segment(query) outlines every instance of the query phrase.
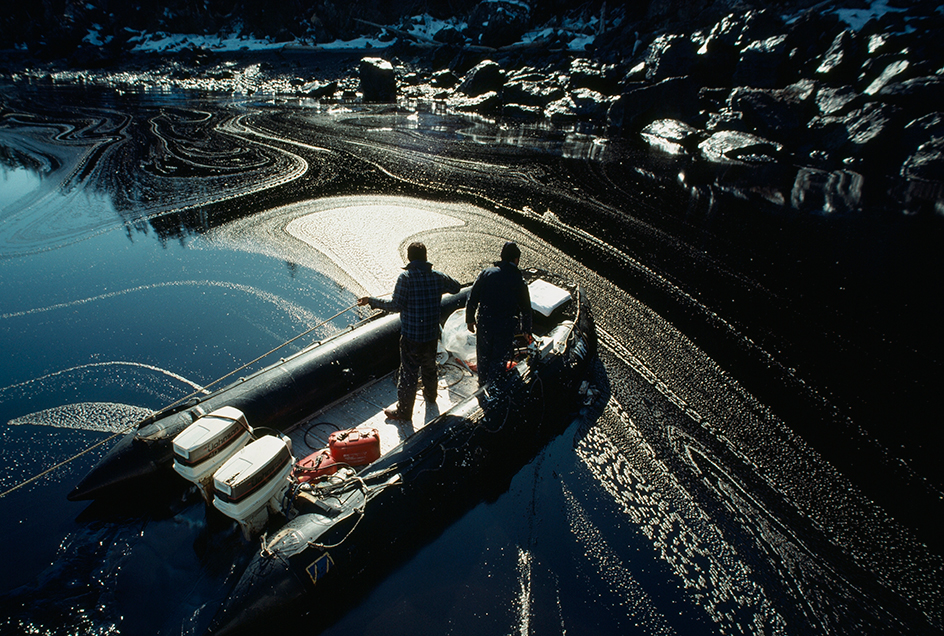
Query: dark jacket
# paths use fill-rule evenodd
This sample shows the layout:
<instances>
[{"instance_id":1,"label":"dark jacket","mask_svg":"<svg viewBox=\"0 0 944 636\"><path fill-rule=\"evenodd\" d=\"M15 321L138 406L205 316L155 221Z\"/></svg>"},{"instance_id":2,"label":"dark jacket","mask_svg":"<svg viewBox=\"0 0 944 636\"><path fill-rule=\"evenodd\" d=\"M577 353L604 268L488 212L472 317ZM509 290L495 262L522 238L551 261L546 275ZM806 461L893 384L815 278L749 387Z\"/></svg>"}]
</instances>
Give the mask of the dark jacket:
<instances>
[{"instance_id":1,"label":"dark jacket","mask_svg":"<svg viewBox=\"0 0 944 636\"><path fill-rule=\"evenodd\" d=\"M494 328L513 329L517 327L517 316L521 317L520 327L526 333L530 333L532 326L532 316L529 290L518 267L510 261L499 261L494 266L487 268L480 273L470 291L466 306L466 322L477 322L480 329L488 330Z\"/></svg>"}]
</instances>

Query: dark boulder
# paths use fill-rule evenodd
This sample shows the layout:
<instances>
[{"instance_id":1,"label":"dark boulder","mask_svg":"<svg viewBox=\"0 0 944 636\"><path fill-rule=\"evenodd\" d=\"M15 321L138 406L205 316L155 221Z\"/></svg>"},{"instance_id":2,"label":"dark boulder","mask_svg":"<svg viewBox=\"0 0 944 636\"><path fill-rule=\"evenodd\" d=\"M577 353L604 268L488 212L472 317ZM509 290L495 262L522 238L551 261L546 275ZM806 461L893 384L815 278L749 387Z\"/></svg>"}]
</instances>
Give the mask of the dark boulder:
<instances>
[{"instance_id":1,"label":"dark boulder","mask_svg":"<svg viewBox=\"0 0 944 636\"><path fill-rule=\"evenodd\" d=\"M660 119L646 126L640 133L644 141L651 146L672 154L679 154L683 152L695 150L700 142L705 139L705 134L700 130L680 121L672 119Z\"/></svg>"},{"instance_id":2,"label":"dark boulder","mask_svg":"<svg viewBox=\"0 0 944 636\"><path fill-rule=\"evenodd\" d=\"M862 100L861 95L850 87L846 86L837 88L825 86L821 86L818 90L815 97L815 102L820 114L826 116L834 116L842 114L850 109L860 107Z\"/></svg>"},{"instance_id":3,"label":"dark boulder","mask_svg":"<svg viewBox=\"0 0 944 636\"><path fill-rule=\"evenodd\" d=\"M712 26L699 52L701 54L719 55L724 52L734 54L736 61L737 51L751 40L745 40L743 33L745 29L743 15L731 13L727 15Z\"/></svg>"},{"instance_id":4,"label":"dark boulder","mask_svg":"<svg viewBox=\"0 0 944 636\"><path fill-rule=\"evenodd\" d=\"M698 92L699 100L699 104L701 108L707 111L716 111L726 106L728 98L731 92L728 88L717 88L701 87Z\"/></svg>"},{"instance_id":5,"label":"dark boulder","mask_svg":"<svg viewBox=\"0 0 944 636\"><path fill-rule=\"evenodd\" d=\"M628 87L626 91L611 103L607 115L607 122L610 127L627 131L636 130L657 119L672 118L687 120L697 116L698 96L698 85L689 77L668 78L655 84Z\"/></svg>"},{"instance_id":6,"label":"dark boulder","mask_svg":"<svg viewBox=\"0 0 944 636\"><path fill-rule=\"evenodd\" d=\"M453 88L459 83L460 79L450 69L445 69L436 72L431 76L430 83L431 86L442 88Z\"/></svg>"},{"instance_id":7,"label":"dark boulder","mask_svg":"<svg viewBox=\"0 0 944 636\"><path fill-rule=\"evenodd\" d=\"M299 87L299 93L315 99L321 99L333 96L338 91L339 87L338 81L334 81L323 83L314 81L304 84Z\"/></svg>"},{"instance_id":8,"label":"dark boulder","mask_svg":"<svg viewBox=\"0 0 944 636\"><path fill-rule=\"evenodd\" d=\"M754 41L742 50L733 77L734 86L748 86L762 88L771 88L781 85L782 70L787 60L787 52L786 35L781 35L761 40Z\"/></svg>"},{"instance_id":9,"label":"dark boulder","mask_svg":"<svg viewBox=\"0 0 944 636\"><path fill-rule=\"evenodd\" d=\"M536 106L531 106L514 103L509 104L507 102L503 107L501 113L503 117L518 120L524 122L534 122L539 121L544 118L545 113L544 108Z\"/></svg>"},{"instance_id":10,"label":"dark boulder","mask_svg":"<svg viewBox=\"0 0 944 636\"><path fill-rule=\"evenodd\" d=\"M533 81L526 79L512 79L505 84L502 90L503 99L506 104L519 104L525 106L545 107L550 103L563 97L567 93L564 89L555 83L545 81L542 77L539 81Z\"/></svg>"},{"instance_id":11,"label":"dark boulder","mask_svg":"<svg viewBox=\"0 0 944 636\"><path fill-rule=\"evenodd\" d=\"M469 97L476 97L485 93L501 91L505 81L505 73L498 64L491 60L484 60L467 72L457 90Z\"/></svg>"},{"instance_id":12,"label":"dark boulder","mask_svg":"<svg viewBox=\"0 0 944 636\"><path fill-rule=\"evenodd\" d=\"M782 20L771 11L765 10L751 10L741 13L730 13L714 24L706 39L704 47L709 54L716 48L725 48L735 51L739 51L752 42L766 39L778 34L783 26Z\"/></svg>"},{"instance_id":13,"label":"dark boulder","mask_svg":"<svg viewBox=\"0 0 944 636\"><path fill-rule=\"evenodd\" d=\"M627 88L646 81L646 62L640 62L626 70L625 74L620 83L621 88L621 92L625 92Z\"/></svg>"},{"instance_id":14,"label":"dark boulder","mask_svg":"<svg viewBox=\"0 0 944 636\"><path fill-rule=\"evenodd\" d=\"M579 119L604 121L613 98L609 98L595 91L585 88L581 88L570 92L570 97L573 104L573 109L575 114Z\"/></svg>"},{"instance_id":15,"label":"dark boulder","mask_svg":"<svg viewBox=\"0 0 944 636\"><path fill-rule=\"evenodd\" d=\"M742 54L742 50L753 42L762 41L775 34L771 29L780 23L779 19L771 19L772 15L766 11L749 11L745 13L730 14L715 23L699 48L697 61L698 75L703 85L713 87L730 85Z\"/></svg>"},{"instance_id":16,"label":"dark boulder","mask_svg":"<svg viewBox=\"0 0 944 636\"><path fill-rule=\"evenodd\" d=\"M706 130L712 132L726 130L744 132L749 132L751 127L744 121L742 113L727 108L723 108L717 112L709 114L705 126Z\"/></svg>"},{"instance_id":17,"label":"dark boulder","mask_svg":"<svg viewBox=\"0 0 944 636\"><path fill-rule=\"evenodd\" d=\"M783 145L751 134L734 131L720 131L714 133L698 145L698 150L703 158L712 162L727 162L768 163L776 161L783 151Z\"/></svg>"},{"instance_id":18,"label":"dark boulder","mask_svg":"<svg viewBox=\"0 0 944 636\"><path fill-rule=\"evenodd\" d=\"M460 95L454 96L450 103L455 110L461 112L472 112L484 115L495 115L500 113L503 105L499 93L493 91L472 97L464 97Z\"/></svg>"},{"instance_id":19,"label":"dark boulder","mask_svg":"<svg viewBox=\"0 0 944 636\"><path fill-rule=\"evenodd\" d=\"M783 19L778 11L769 9L751 9L735 15L742 26L738 39L735 43L739 48L752 42L765 40L783 33L785 25Z\"/></svg>"},{"instance_id":20,"label":"dark boulder","mask_svg":"<svg viewBox=\"0 0 944 636\"><path fill-rule=\"evenodd\" d=\"M622 78L619 70L614 64L602 65L583 58L577 58L571 61L569 71L569 86L570 90L581 89L589 89L605 95L613 95L617 93L619 88L619 83Z\"/></svg>"},{"instance_id":21,"label":"dark boulder","mask_svg":"<svg viewBox=\"0 0 944 636\"><path fill-rule=\"evenodd\" d=\"M701 46L697 52L695 71L698 75L700 83L707 87L726 87L730 86L740 55L739 49L719 43L709 37Z\"/></svg>"},{"instance_id":22,"label":"dark boulder","mask_svg":"<svg viewBox=\"0 0 944 636\"><path fill-rule=\"evenodd\" d=\"M907 60L903 59L893 61L886 65L880 74L869 82L868 86L864 89L863 93L871 96L876 94L886 86L891 83L900 81L907 78L905 76L912 64Z\"/></svg>"},{"instance_id":23,"label":"dark boulder","mask_svg":"<svg viewBox=\"0 0 944 636\"><path fill-rule=\"evenodd\" d=\"M832 155L837 154L854 157L874 158L880 160L890 152L895 153L900 134L901 110L890 105L871 102L845 115L835 116L814 117L807 126L811 145Z\"/></svg>"},{"instance_id":24,"label":"dark boulder","mask_svg":"<svg viewBox=\"0 0 944 636\"><path fill-rule=\"evenodd\" d=\"M914 112L927 111L930 105L937 106L944 102L944 79L938 76L926 76L888 84L877 92L876 97L882 101L900 106Z\"/></svg>"},{"instance_id":25,"label":"dark boulder","mask_svg":"<svg viewBox=\"0 0 944 636\"><path fill-rule=\"evenodd\" d=\"M697 48L694 42L688 37L676 34L665 34L658 37L648 48L646 58L646 79L657 82L672 77L684 76L691 73L696 62Z\"/></svg>"},{"instance_id":26,"label":"dark boulder","mask_svg":"<svg viewBox=\"0 0 944 636\"><path fill-rule=\"evenodd\" d=\"M466 33L473 44L489 47L497 48L518 42L530 26L530 7L522 2L511 0L493 0L489 2L479 2L472 11L468 19L468 25Z\"/></svg>"},{"instance_id":27,"label":"dark boulder","mask_svg":"<svg viewBox=\"0 0 944 636\"><path fill-rule=\"evenodd\" d=\"M898 140L900 133L901 113L900 109L883 104L876 104L870 103L846 118L846 127L849 133L849 141L855 154L862 154L867 150L871 153L880 156L884 147L892 145Z\"/></svg>"},{"instance_id":28,"label":"dark boulder","mask_svg":"<svg viewBox=\"0 0 944 636\"><path fill-rule=\"evenodd\" d=\"M843 26L838 17L835 13L816 10L809 10L788 26L787 49L790 53L790 67L789 72L795 77L810 77L822 63L821 56L825 54L834 38L843 30Z\"/></svg>"},{"instance_id":29,"label":"dark boulder","mask_svg":"<svg viewBox=\"0 0 944 636\"><path fill-rule=\"evenodd\" d=\"M360 60L359 68L360 86L363 102L387 103L396 101L397 93L397 82L393 67L391 63L381 58L365 57Z\"/></svg>"},{"instance_id":30,"label":"dark boulder","mask_svg":"<svg viewBox=\"0 0 944 636\"><path fill-rule=\"evenodd\" d=\"M910 153L923 144L938 138L944 138L944 113L940 112L933 112L911 121L904 127L902 135L902 145L906 153Z\"/></svg>"},{"instance_id":31,"label":"dark boulder","mask_svg":"<svg viewBox=\"0 0 944 636\"><path fill-rule=\"evenodd\" d=\"M944 138L937 138L920 146L917 151L906 159L901 169L901 176L911 179L918 179L930 181L944 182Z\"/></svg>"},{"instance_id":32,"label":"dark boulder","mask_svg":"<svg viewBox=\"0 0 944 636\"><path fill-rule=\"evenodd\" d=\"M836 36L827 52L820 58L820 62L815 72L817 77L833 83L850 83L855 80L862 62L862 56L856 32L850 29L845 29Z\"/></svg>"},{"instance_id":33,"label":"dark boulder","mask_svg":"<svg viewBox=\"0 0 944 636\"><path fill-rule=\"evenodd\" d=\"M577 106L569 94L565 96L553 101L544 108L544 116L552 123L557 125L570 124L575 123L579 119L577 116Z\"/></svg>"},{"instance_id":34,"label":"dark boulder","mask_svg":"<svg viewBox=\"0 0 944 636\"><path fill-rule=\"evenodd\" d=\"M809 118L812 113L812 98L815 93L815 84L808 80L780 90L749 88L737 88L732 91L728 100L728 110L741 113L741 118L747 125L751 131L759 135L785 142L791 139Z\"/></svg>"}]
</instances>

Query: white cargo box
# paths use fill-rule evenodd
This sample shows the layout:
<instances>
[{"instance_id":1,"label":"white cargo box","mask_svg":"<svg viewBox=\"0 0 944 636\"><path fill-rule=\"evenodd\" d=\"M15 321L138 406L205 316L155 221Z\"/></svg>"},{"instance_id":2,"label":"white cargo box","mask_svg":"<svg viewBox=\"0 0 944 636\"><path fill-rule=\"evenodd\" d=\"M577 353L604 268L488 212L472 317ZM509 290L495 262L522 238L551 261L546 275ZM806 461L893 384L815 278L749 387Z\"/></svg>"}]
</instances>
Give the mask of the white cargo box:
<instances>
[{"instance_id":1,"label":"white cargo box","mask_svg":"<svg viewBox=\"0 0 944 636\"><path fill-rule=\"evenodd\" d=\"M542 279L537 279L529 284L529 290L532 308L546 317L550 317L553 312L571 299L571 295L569 291L552 284Z\"/></svg>"}]
</instances>

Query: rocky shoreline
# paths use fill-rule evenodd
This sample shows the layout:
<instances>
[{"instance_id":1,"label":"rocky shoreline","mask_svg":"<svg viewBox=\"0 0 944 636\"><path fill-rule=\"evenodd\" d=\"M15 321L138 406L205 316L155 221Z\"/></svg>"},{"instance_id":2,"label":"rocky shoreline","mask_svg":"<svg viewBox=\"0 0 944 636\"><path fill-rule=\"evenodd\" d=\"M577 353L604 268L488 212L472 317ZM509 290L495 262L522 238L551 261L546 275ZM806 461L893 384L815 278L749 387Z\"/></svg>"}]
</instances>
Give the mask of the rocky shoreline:
<instances>
[{"instance_id":1,"label":"rocky shoreline","mask_svg":"<svg viewBox=\"0 0 944 636\"><path fill-rule=\"evenodd\" d=\"M632 21L621 8L583 22L587 43L581 51L570 46L578 34L560 27L526 43L513 41L527 26L527 6L517 2L480 2L477 24L503 25L503 34L442 29L431 38L416 37L407 29L374 25L388 44L385 48L337 51L315 46L288 45L276 51L220 53L194 47L175 54L125 56L120 63L92 64L83 59L38 63L27 56L6 55L0 81L71 83L129 88L176 89L302 96L327 102L384 103L418 101L440 102L451 110L519 122L591 126L609 136L639 137L657 148L702 162L758 164L784 162L820 170L852 170L922 182L939 195L944 175L944 56L937 40L944 29L944 6L920 1L887 6L855 29L841 19L834 1L787 13L782 9L742 9L709 21L710 12L664 24L646 34L638 29L653 22ZM944 203L933 204L939 214Z\"/></svg>"}]
</instances>

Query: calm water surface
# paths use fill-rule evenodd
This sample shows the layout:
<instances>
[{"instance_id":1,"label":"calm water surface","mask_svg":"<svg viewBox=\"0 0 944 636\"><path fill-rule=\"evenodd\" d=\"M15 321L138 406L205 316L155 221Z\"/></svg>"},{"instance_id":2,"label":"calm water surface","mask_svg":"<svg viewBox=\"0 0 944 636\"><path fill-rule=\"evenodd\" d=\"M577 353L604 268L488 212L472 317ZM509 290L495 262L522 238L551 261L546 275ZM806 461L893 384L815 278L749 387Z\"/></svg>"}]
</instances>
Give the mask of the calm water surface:
<instances>
[{"instance_id":1,"label":"calm water surface","mask_svg":"<svg viewBox=\"0 0 944 636\"><path fill-rule=\"evenodd\" d=\"M526 263L566 272L588 288L601 331L601 359L593 380L603 396L510 481L482 488L500 495L469 503L469 511L413 554L402 555L373 580L337 582L350 588L348 606L289 619L294 627L340 634L788 634L939 633L942 629L940 422L932 399L942 375L942 195L924 185L868 182L853 171L820 172L788 167L705 166L588 131L519 128L439 115L428 107L328 108L306 101L132 95L7 87L0 129L0 487L5 491L349 307L368 289L354 270L389 276L387 238L413 232L428 243L435 266L470 281L506 237L520 242ZM0 534L9 548L0 582L0 632L18 634L197 634L225 593L228 576L254 548L184 491L142 493L140 500L108 504L68 503L65 496L108 446L99 447L0 499ZM349 243L329 236L337 252L321 252L285 231L290 220L340 205L351 195L377 206L376 217L352 216ZM420 209L431 201L462 222L432 229ZM277 356L353 323L348 311Z\"/></svg>"}]
</instances>

